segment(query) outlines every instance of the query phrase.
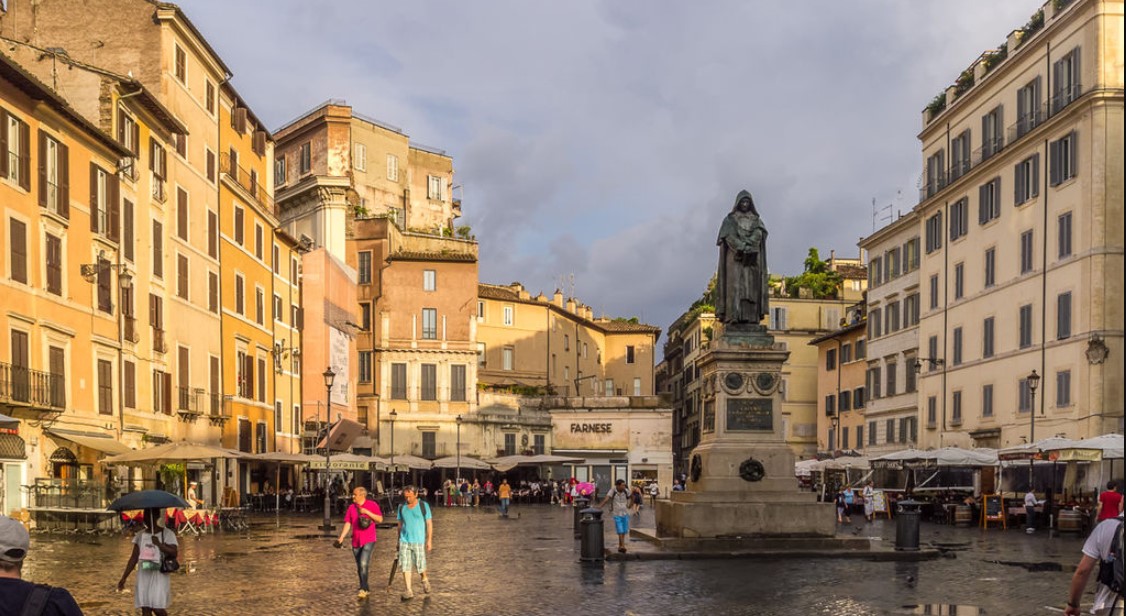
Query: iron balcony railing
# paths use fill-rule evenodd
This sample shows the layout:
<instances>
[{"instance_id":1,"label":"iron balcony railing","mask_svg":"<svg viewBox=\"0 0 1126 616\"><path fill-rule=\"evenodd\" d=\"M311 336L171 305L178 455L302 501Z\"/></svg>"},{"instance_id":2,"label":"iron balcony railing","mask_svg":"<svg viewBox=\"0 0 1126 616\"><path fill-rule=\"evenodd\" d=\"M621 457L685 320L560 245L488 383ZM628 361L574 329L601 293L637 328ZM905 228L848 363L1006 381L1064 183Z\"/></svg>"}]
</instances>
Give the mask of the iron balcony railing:
<instances>
[{"instance_id":1,"label":"iron balcony railing","mask_svg":"<svg viewBox=\"0 0 1126 616\"><path fill-rule=\"evenodd\" d=\"M208 407L208 413L211 418L229 418L230 414L229 410L222 404L222 395L217 393L211 393L206 395Z\"/></svg>"},{"instance_id":2,"label":"iron balcony railing","mask_svg":"<svg viewBox=\"0 0 1126 616\"><path fill-rule=\"evenodd\" d=\"M0 401L12 404L26 404L34 408L61 409L65 407L65 381L63 375L53 374L0 362Z\"/></svg>"},{"instance_id":3,"label":"iron balcony railing","mask_svg":"<svg viewBox=\"0 0 1126 616\"><path fill-rule=\"evenodd\" d=\"M1075 83L1057 89L1051 100L1052 115L1059 113L1072 102L1079 98L1082 92L1080 83Z\"/></svg>"},{"instance_id":4,"label":"iron balcony railing","mask_svg":"<svg viewBox=\"0 0 1126 616\"><path fill-rule=\"evenodd\" d=\"M1047 102L1043 102L1038 108L1031 110L1018 118L1017 122L1010 126L1007 131L1007 137L1010 144L1014 142L1030 132L1045 121L1049 116L1049 106Z\"/></svg>"},{"instance_id":5,"label":"iron balcony railing","mask_svg":"<svg viewBox=\"0 0 1126 616\"><path fill-rule=\"evenodd\" d=\"M233 163L229 153L220 153L220 172L224 174L245 191L264 208L274 216L278 215L273 197L269 193L264 184L263 179L256 176L245 169Z\"/></svg>"}]
</instances>

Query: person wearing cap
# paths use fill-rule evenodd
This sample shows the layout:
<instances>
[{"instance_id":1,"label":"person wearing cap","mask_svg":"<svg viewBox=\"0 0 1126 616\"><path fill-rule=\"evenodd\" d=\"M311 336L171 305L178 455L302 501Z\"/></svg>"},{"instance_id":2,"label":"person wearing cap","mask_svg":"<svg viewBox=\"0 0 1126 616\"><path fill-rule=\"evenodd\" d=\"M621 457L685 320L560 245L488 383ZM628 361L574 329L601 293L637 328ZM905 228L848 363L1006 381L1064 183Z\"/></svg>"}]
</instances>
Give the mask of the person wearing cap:
<instances>
[{"instance_id":1,"label":"person wearing cap","mask_svg":"<svg viewBox=\"0 0 1126 616\"><path fill-rule=\"evenodd\" d=\"M194 481L189 483L186 500L192 508L200 508L204 506L204 501L198 497L198 482Z\"/></svg>"},{"instance_id":2,"label":"person wearing cap","mask_svg":"<svg viewBox=\"0 0 1126 616\"><path fill-rule=\"evenodd\" d=\"M0 516L0 595L3 599L0 603L0 616L15 616L25 613L34 613L49 616L81 616L82 612L75 600L67 590L25 581L21 578L22 564L29 551L30 544L28 530L18 521L6 516Z\"/></svg>"}]
</instances>

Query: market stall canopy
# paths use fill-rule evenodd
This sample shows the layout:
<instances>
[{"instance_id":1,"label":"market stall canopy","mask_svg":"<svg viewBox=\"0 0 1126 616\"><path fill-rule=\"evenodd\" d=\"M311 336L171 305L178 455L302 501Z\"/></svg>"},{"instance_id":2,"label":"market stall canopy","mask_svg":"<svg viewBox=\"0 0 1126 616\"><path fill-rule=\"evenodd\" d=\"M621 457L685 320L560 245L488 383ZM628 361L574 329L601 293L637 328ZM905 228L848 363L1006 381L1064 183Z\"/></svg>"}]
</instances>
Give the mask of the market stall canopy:
<instances>
[{"instance_id":1,"label":"market stall canopy","mask_svg":"<svg viewBox=\"0 0 1126 616\"><path fill-rule=\"evenodd\" d=\"M486 460L494 468L499 471L507 471L518 466L524 466L544 464L561 464L582 462L583 458L572 457L548 454L530 455L516 455L504 456L492 459Z\"/></svg>"},{"instance_id":2,"label":"market stall canopy","mask_svg":"<svg viewBox=\"0 0 1126 616\"><path fill-rule=\"evenodd\" d=\"M835 459L820 461L820 468L823 470L842 470L853 469L866 470L870 468L870 463L869 458L862 456L857 457L851 456L843 456Z\"/></svg>"},{"instance_id":3,"label":"market stall canopy","mask_svg":"<svg viewBox=\"0 0 1126 616\"><path fill-rule=\"evenodd\" d=\"M1106 459L1124 459L1124 437L1120 434L1108 434L1100 436L1074 441L1068 446L1051 445L1044 449L1049 453L1058 452L1057 459L1061 461L1080 460L1087 460L1094 461Z\"/></svg>"},{"instance_id":4,"label":"market stall canopy","mask_svg":"<svg viewBox=\"0 0 1126 616\"><path fill-rule=\"evenodd\" d=\"M877 468L901 468L905 462L914 462L922 459L926 452L922 450L914 449L907 449L896 451L871 459L872 465Z\"/></svg>"},{"instance_id":5,"label":"market stall canopy","mask_svg":"<svg viewBox=\"0 0 1126 616\"><path fill-rule=\"evenodd\" d=\"M480 470L491 470L492 466L488 463L482 460L465 456L458 457L456 456L446 456L448 457L439 458L433 461L433 468L456 468Z\"/></svg>"},{"instance_id":6,"label":"market stall canopy","mask_svg":"<svg viewBox=\"0 0 1126 616\"><path fill-rule=\"evenodd\" d=\"M237 459L245 455L223 448L185 441L180 441L128 452L106 458L101 461L108 464L151 463L174 461L200 461L218 458L229 459Z\"/></svg>"},{"instance_id":7,"label":"market stall canopy","mask_svg":"<svg viewBox=\"0 0 1126 616\"><path fill-rule=\"evenodd\" d=\"M998 451L998 457L1001 461L1028 460L1044 460L1049 457L1044 455L1046 451L1077 448L1077 441L1060 437L1051 437L1036 442L1002 449Z\"/></svg>"},{"instance_id":8,"label":"market stall canopy","mask_svg":"<svg viewBox=\"0 0 1126 616\"><path fill-rule=\"evenodd\" d=\"M432 463L428 460L420 457L407 454L408 455L397 455L393 456L393 461L396 466L405 465L411 469L422 470L428 470L432 468Z\"/></svg>"},{"instance_id":9,"label":"market stall canopy","mask_svg":"<svg viewBox=\"0 0 1126 616\"><path fill-rule=\"evenodd\" d=\"M997 450L987 448L969 449L964 449L956 447L945 447L935 450L925 451L926 456L924 460L935 466L966 467L981 467L996 466L998 462Z\"/></svg>"},{"instance_id":10,"label":"market stall canopy","mask_svg":"<svg viewBox=\"0 0 1126 616\"><path fill-rule=\"evenodd\" d=\"M57 429L52 429L47 432L55 437L70 441L81 446L101 452L115 455L128 453L133 451L131 448L108 436Z\"/></svg>"},{"instance_id":11,"label":"market stall canopy","mask_svg":"<svg viewBox=\"0 0 1126 616\"><path fill-rule=\"evenodd\" d=\"M821 461L814 459L808 459L795 462L795 476L800 477L809 477L814 470L820 470L820 466L817 466Z\"/></svg>"},{"instance_id":12,"label":"market stall canopy","mask_svg":"<svg viewBox=\"0 0 1126 616\"><path fill-rule=\"evenodd\" d=\"M301 464L311 463L317 459L321 459L323 468L323 456L316 456L311 454L280 452L266 452L251 456L249 459L258 461L282 463Z\"/></svg>"}]
</instances>

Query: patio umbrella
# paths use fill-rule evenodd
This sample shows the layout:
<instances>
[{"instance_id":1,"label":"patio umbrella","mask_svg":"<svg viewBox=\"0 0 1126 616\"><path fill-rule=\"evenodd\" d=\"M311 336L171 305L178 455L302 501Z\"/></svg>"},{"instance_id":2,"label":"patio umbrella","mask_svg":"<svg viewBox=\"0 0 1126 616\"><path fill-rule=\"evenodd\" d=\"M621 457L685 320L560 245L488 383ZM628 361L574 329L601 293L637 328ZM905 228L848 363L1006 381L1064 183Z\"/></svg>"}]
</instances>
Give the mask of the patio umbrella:
<instances>
[{"instance_id":1,"label":"patio umbrella","mask_svg":"<svg viewBox=\"0 0 1126 616\"><path fill-rule=\"evenodd\" d=\"M10 428L15 429L19 424L19 420L0 413L0 428Z\"/></svg>"},{"instance_id":2,"label":"patio umbrella","mask_svg":"<svg viewBox=\"0 0 1126 616\"><path fill-rule=\"evenodd\" d=\"M432 462L424 458L407 454L408 455L394 455L393 457L395 465L406 465L411 469L424 470L428 470L432 468Z\"/></svg>"},{"instance_id":3,"label":"patio umbrella","mask_svg":"<svg viewBox=\"0 0 1126 616\"><path fill-rule=\"evenodd\" d=\"M459 465L459 458L455 456L446 456L448 457L439 458L433 461L433 468L455 468L459 466L464 469L487 470L491 470L492 466L488 463L482 460L466 456L461 456Z\"/></svg>"},{"instance_id":4,"label":"patio umbrella","mask_svg":"<svg viewBox=\"0 0 1126 616\"><path fill-rule=\"evenodd\" d=\"M118 512L127 510L176 508L183 509L189 508L189 504L182 498L175 494L161 490L142 490L144 491L133 492L120 497L110 504L107 509Z\"/></svg>"},{"instance_id":5,"label":"patio umbrella","mask_svg":"<svg viewBox=\"0 0 1126 616\"><path fill-rule=\"evenodd\" d=\"M184 441L179 441L108 457L101 461L106 464L151 463L207 460L216 458L233 459L244 457L244 454L219 447Z\"/></svg>"}]
</instances>

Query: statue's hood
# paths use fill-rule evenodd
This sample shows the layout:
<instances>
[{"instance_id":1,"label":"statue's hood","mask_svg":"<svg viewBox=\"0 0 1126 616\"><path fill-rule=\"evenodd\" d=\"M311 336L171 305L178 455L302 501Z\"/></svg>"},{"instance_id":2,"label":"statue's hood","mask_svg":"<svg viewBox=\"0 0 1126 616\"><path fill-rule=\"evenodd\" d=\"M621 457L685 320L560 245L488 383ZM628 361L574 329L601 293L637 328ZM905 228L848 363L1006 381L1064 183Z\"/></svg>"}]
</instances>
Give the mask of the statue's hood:
<instances>
[{"instance_id":1,"label":"statue's hood","mask_svg":"<svg viewBox=\"0 0 1126 616\"><path fill-rule=\"evenodd\" d=\"M751 207L751 212L757 216L758 216L757 208L756 208L754 200L750 192L746 190L741 190L735 198L732 210L735 211L740 201L745 197L750 201Z\"/></svg>"}]
</instances>

